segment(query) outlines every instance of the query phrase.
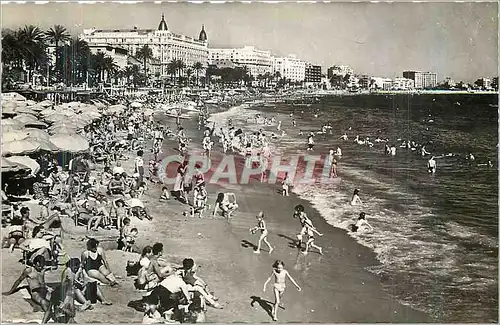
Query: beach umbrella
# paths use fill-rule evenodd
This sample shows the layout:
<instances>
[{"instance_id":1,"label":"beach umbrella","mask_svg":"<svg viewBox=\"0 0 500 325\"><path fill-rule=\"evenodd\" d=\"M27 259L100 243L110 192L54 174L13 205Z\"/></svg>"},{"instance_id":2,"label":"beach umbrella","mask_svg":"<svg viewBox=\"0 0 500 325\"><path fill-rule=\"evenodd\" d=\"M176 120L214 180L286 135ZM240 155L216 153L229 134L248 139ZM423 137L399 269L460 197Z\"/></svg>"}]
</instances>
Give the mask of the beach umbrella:
<instances>
[{"instance_id":1,"label":"beach umbrella","mask_svg":"<svg viewBox=\"0 0 500 325\"><path fill-rule=\"evenodd\" d=\"M14 92L6 94L3 95L6 96L8 95L8 97L16 101L22 102L20 101L26 101L26 97L23 96L18 93Z\"/></svg>"},{"instance_id":2,"label":"beach umbrella","mask_svg":"<svg viewBox=\"0 0 500 325\"><path fill-rule=\"evenodd\" d=\"M2 129L2 136L1 141L2 143L6 142L10 142L15 141L26 139L28 137L28 133L23 130L23 131L20 130L16 131L12 131L4 132Z\"/></svg>"},{"instance_id":3,"label":"beach umbrella","mask_svg":"<svg viewBox=\"0 0 500 325\"><path fill-rule=\"evenodd\" d=\"M145 115L143 116L149 116L153 115L154 111L153 110L148 108L149 109L144 110L143 114Z\"/></svg>"},{"instance_id":4,"label":"beach umbrella","mask_svg":"<svg viewBox=\"0 0 500 325\"><path fill-rule=\"evenodd\" d=\"M77 128L71 126L61 125L56 125L58 126L54 126L49 129L49 133L52 135L61 134L77 134L78 131Z\"/></svg>"},{"instance_id":5,"label":"beach umbrella","mask_svg":"<svg viewBox=\"0 0 500 325\"><path fill-rule=\"evenodd\" d=\"M2 125L1 130L2 128L2 132L17 131L24 129L24 127L20 125Z\"/></svg>"},{"instance_id":6,"label":"beach umbrella","mask_svg":"<svg viewBox=\"0 0 500 325\"><path fill-rule=\"evenodd\" d=\"M57 111L53 108L45 108L39 113L43 116L48 116L53 114L57 112L60 112L58 111Z\"/></svg>"},{"instance_id":7,"label":"beach umbrella","mask_svg":"<svg viewBox=\"0 0 500 325\"><path fill-rule=\"evenodd\" d=\"M37 104L40 105L42 107L49 107L53 106L53 102L49 100L45 100Z\"/></svg>"},{"instance_id":8,"label":"beach umbrella","mask_svg":"<svg viewBox=\"0 0 500 325\"><path fill-rule=\"evenodd\" d=\"M29 106L27 107L34 111L38 114L39 114L46 108L44 107L39 104L34 104L36 105Z\"/></svg>"},{"instance_id":9,"label":"beach umbrella","mask_svg":"<svg viewBox=\"0 0 500 325\"><path fill-rule=\"evenodd\" d=\"M2 157L1 157L1 163L0 161L1 167L1 171L2 173L7 172L16 172L20 170L20 166L18 164L8 161L6 158Z\"/></svg>"},{"instance_id":10,"label":"beach umbrella","mask_svg":"<svg viewBox=\"0 0 500 325\"><path fill-rule=\"evenodd\" d=\"M57 134L50 137L50 141L60 149L61 151L77 153L78 152L87 151L89 148L89 144L87 140L83 136L76 134Z\"/></svg>"},{"instance_id":11,"label":"beach umbrella","mask_svg":"<svg viewBox=\"0 0 500 325\"><path fill-rule=\"evenodd\" d=\"M48 127L49 126L45 123L41 121L34 121L30 122L23 124L27 127L39 128L44 129Z\"/></svg>"},{"instance_id":12,"label":"beach umbrella","mask_svg":"<svg viewBox=\"0 0 500 325\"><path fill-rule=\"evenodd\" d=\"M38 122L38 120L35 116L28 114L22 114L15 116L13 119L23 125L24 125L31 122Z\"/></svg>"},{"instance_id":13,"label":"beach umbrella","mask_svg":"<svg viewBox=\"0 0 500 325\"><path fill-rule=\"evenodd\" d=\"M33 106L29 107L16 107L15 112L18 114L26 114L31 115L35 117L38 115L38 112L34 111L31 107Z\"/></svg>"},{"instance_id":14,"label":"beach umbrella","mask_svg":"<svg viewBox=\"0 0 500 325\"><path fill-rule=\"evenodd\" d=\"M1 119L1 126L3 127L9 125L17 126L22 127L23 125L19 121L12 119Z\"/></svg>"},{"instance_id":15,"label":"beach umbrella","mask_svg":"<svg viewBox=\"0 0 500 325\"><path fill-rule=\"evenodd\" d=\"M3 156L14 155L28 155L39 151L40 147L39 145L30 141L24 139L20 140L2 143L1 150Z\"/></svg>"},{"instance_id":16,"label":"beach umbrella","mask_svg":"<svg viewBox=\"0 0 500 325\"><path fill-rule=\"evenodd\" d=\"M49 139L49 134L45 131L40 129L34 128L29 128L24 130L30 138L34 138L46 140L48 141Z\"/></svg>"},{"instance_id":17,"label":"beach umbrella","mask_svg":"<svg viewBox=\"0 0 500 325\"><path fill-rule=\"evenodd\" d=\"M67 115L59 113L55 113L44 117L43 119L47 122L49 123L53 123L61 121L67 121L69 117Z\"/></svg>"},{"instance_id":18,"label":"beach umbrella","mask_svg":"<svg viewBox=\"0 0 500 325\"><path fill-rule=\"evenodd\" d=\"M18 113L16 111L17 105L15 102L6 101L2 101L2 114L7 115L14 115Z\"/></svg>"},{"instance_id":19,"label":"beach umbrella","mask_svg":"<svg viewBox=\"0 0 500 325\"><path fill-rule=\"evenodd\" d=\"M59 151L59 148L50 141L50 138L48 139L37 138L32 136L29 136L25 139L39 145L40 150L50 152L55 152Z\"/></svg>"},{"instance_id":20,"label":"beach umbrella","mask_svg":"<svg viewBox=\"0 0 500 325\"><path fill-rule=\"evenodd\" d=\"M40 165L33 159L29 157L25 156L12 156L4 159L11 163L19 165L24 166L30 169L32 175L35 175L40 169Z\"/></svg>"}]
</instances>

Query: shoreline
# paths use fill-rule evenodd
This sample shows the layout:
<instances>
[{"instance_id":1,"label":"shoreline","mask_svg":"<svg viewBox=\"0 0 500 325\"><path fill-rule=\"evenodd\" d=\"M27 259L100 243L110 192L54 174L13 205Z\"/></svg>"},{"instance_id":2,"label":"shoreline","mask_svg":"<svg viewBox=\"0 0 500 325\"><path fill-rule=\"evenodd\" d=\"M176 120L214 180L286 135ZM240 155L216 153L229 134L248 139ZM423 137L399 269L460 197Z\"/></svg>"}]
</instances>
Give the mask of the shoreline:
<instances>
[{"instance_id":1,"label":"shoreline","mask_svg":"<svg viewBox=\"0 0 500 325\"><path fill-rule=\"evenodd\" d=\"M180 262L183 258L192 257L201 266L200 275L222 300L223 310L208 309L207 322L229 323L239 321L255 323L272 321L267 312L273 299L272 290L262 293L262 285L271 272L271 265L276 258L283 260L288 270L304 290L299 293L292 287L288 288L284 296L284 310L280 309L279 316L280 322L320 322L324 323L371 322L432 322L428 315L401 304L384 292L379 278L364 269L377 263L373 252L357 243L342 230L330 226L309 203L293 194L289 197L284 197L277 193L277 186L252 182L247 185L223 185L237 193L239 208L230 221L224 219L208 217L211 211L206 211L204 219L185 217L181 213L187 210L186 206L172 199L165 203L159 203L160 186L150 186L143 200L154 218L152 222L133 219L131 225L139 229L138 247L161 241L165 247L165 257L172 262ZM98 305L94 310L77 313L76 320L83 323L100 322L105 319L109 322L142 322L142 313L127 306L130 302L141 298L141 293L133 288L133 277L126 277L126 260L138 260L138 254L112 250L106 250L112 271L119 277L120 285L116 288L102 287L106 298L113 302L113 306ZM293 206L302 203L319 230L325 234L317 241L325 250L325 255L321 256L314 252L304 256L288 245L300 228L298 221L291 218ZM33 313L20 292L2 299L2 322L21 320L41 319L41 313ZM264 249L260 255L253 254L251 244L256 244L258 237L249 234L248 229L256 224L255 215L262 210L268 215L269 240L276 250L269 256ZM17 263L19 252L9 254L2 250L2 280L6 287L10 286L23 268L22 264ZM79 256L86 240L85 231L79 228L72 234L65 234L63 243L69 256ZM199 139L202 131L198 131L196 121L189 119L182 123L190 138ZM206 186L209 194L208 202L212 208L216 193L221 189L220 185L210 185ZM172 154L176 144L176 140L166 139L164 145L165 154ZM47 283L55 283L60 273L61 269L47 275ZM122 166L128 171L132 170L133 160L122 161ZM221 159L221 153L213 151L214 160ZM148 151L145 155L146 162L151 155ZM176 122L172 119L168 119L171 124ZM66 219L64 225L71 221Z\"/></svg>"}]
</instances>

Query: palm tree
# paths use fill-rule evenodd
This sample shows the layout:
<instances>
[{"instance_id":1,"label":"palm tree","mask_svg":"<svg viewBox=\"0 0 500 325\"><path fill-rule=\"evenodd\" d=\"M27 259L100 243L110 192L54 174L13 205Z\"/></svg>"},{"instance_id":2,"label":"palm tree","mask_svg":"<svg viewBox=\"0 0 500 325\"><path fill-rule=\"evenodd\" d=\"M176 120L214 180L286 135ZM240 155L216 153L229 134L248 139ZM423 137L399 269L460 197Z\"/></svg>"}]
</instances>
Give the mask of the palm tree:
<instances>
[{"instance_id":1,"label":"palm tree","mask_svg":"<svg viewBox=\"0 0 500 325\"><path fill-rule=\"evenodd\" d=\"M57 55L59 47L59 43L61 42L65 42L69 40L70 40L70 35L67 33L66 28L60 25L54 25L54 27L50 28L45 34L47 38L47 40L55 44L56 58L55 62L56 70L58 66L59 68L58 61L58 55ZM59 72L58 70L59 74L60 76L60 70ZM59 75L58 78L60 77Z\"/></svg>"},{"instance_id":2,"label":"palm tree","mask_svg":"<svg viewBox=\"0 0 500 325\"><path fill-rule=\"evenodd\" d=\"M27 25L22 29L18 31L18 35L24 59L26 64L28 68L28 81L32 77L33 71L43 63L45 62L47 56L45 50L44 37L44 33L38 27L31 25Z\"/></svg>"},{"instance_id":3,"label":"palm tree","mask_svg":"<svg viewBox=\"0 0 500 325\"><path fill-rule=\"evenodd\" d=\"M190 84L190 78L193 73L193 70L190 68L189 67L186 71L187 81L187 85L189 88Z\"/></svg>"},{"instance_id":4,"label":"palm tree","mask_svg":"<svg viewBox=\"0 0 500 325\"><path fill-rule=\"evenodd\" d=\"M146 64L149 59L153 58L153 55L152 50L148 45L144 45L143 47L139 49L136 53L136 57L141 60L143 60L143 64L144 74L148 75L147 74L147 69Z\"/></svg>"},{"instance_id":5,"label":"palm tree","mask_svg":"<svg viewBox=\"0 0 500 325\"><path fill-rule=\"evenodd\" d=\"M107 72L107 80L108 82L116 77L116 73L117 73L119 68L115 63L113 58L109 56L106 56L103 61L103 70Z\"/></svg>"},{"instance_id":6,"label":"palm tree","mask_svg":"<svg viewBox=\"0 0 500 325\"><path fill-rule=\"evenodd\" d=\"M173 83L174 81L174 77L176 76L177 70L176 64L176 60L173 60L167 64L167 74L171 75L171 79Z\"/></svg>"},{"instance_id":7,"label":"palm tree","mask_svg":"<svg viewBox=\"0 0 500 325\"><path fill-rule=\"evenodd\" d=\"M178 59L176 60L174 60L179 79L180 80L181 75L184 70L186 67L185 63L182 60Z\"/></svg>"},{"instance_id":8,"label":"palm tree","mask_svg":"<svg viewBox=\"0 0 500 325\"><path fill-rule=\"evenodd\" d=\"M199 73L202 69L203 71L203 66L201 62L196 62L193 66L194 71L195 69L196 75L196 83L198 87L199 85Z\"/></svg>"}]
</instances>

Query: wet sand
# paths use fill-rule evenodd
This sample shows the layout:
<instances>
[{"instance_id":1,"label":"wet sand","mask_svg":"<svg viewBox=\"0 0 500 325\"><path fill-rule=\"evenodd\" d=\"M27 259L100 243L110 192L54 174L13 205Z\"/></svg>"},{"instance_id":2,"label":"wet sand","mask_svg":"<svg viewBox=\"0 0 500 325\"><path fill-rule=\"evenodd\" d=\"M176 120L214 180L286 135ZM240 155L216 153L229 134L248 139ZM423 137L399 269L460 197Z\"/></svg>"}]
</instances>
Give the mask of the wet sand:
<instances>
[{"instance_id":1,"label":"wet sand","mask_svg":"<svg viewBox=\"0 0 500 325\"><path fill-rule=\"evenodd\" d=\"M186 206L172 199L167 202L159 202L161 186L151 185L143 200L154 218L152 222L133 219L131 224L139 229L138 247L157 242L164 243L164 256L173 262L181 262L183 258L191 257L200 265L199 274L215 292L225 309L219 310L208 308L207 322L227 323L238 322L260 323L272 321L269 314L274 300L271 283L264 294L262 287L272 270L271 265L277 259L283 260L286 268L303 289L299 293L289 281L278 316L280 322L311 322L334 323L361 322L431 322L430 316L402 305L383 292L379 278L363 269L368 266L376 264L374 254L347 236L344 231L329 226L309 204L292 195L288 197L281 196L278 187L253 181L246 185L223 185L227 190L236 193L239 207L230 220L211 217L212 211L207 211L203 219L182 216ZM133 277L126 278L125 266L127 260L137 260L139 255L109 249L106 253L113 272L120 277L120 286L113 288L105 286L102 289L107 299L113 302L113 306L96 305L94 310L77 313L76 321L80 323L115 322L125 323L142 321L142 313L126 305L141 298L141 293L133 288ZM316 239L317 244L324 247L324 257L313 251L305 257L291 244L300 228L298 220L292 218L293 207L299 203L304 205L317 229L325 235ZM24 300L21 291L2 299L2 322L41 320L42 312L33 313L29 304ZM18 249L12 255L2 248L2 291L7 291L23 269L23 265L17 262L22 255ZM257 245L258 235L251 235L248 229L256 225L255 215L260 211L265 211L269 233L268 239L275 249L270 256L265 245L260 255L253 253L253 245ZM67 219L64 224L69 234L65 234L64 244L69 255L76 258L84 250L86 237L83 228L75 229ZM202 139L194 121L184 120L183 124L189 137L195 139L192 146L198 146ZM209 203L213 209L216 193L221 190L220 185L209 184L207 188L209 195ZM175 154L176 141L166 140L164 146L164 154ZM61 269L47 274L47 283L58 282ZM133 158L121 163L128 173L133 169ZM102 244L107 247L113 247L113 239ZM213 160L221 160L221 155L214 152ZM146 152L144 160L146 164L150 154Z\"/></svg>"}]
</instances>

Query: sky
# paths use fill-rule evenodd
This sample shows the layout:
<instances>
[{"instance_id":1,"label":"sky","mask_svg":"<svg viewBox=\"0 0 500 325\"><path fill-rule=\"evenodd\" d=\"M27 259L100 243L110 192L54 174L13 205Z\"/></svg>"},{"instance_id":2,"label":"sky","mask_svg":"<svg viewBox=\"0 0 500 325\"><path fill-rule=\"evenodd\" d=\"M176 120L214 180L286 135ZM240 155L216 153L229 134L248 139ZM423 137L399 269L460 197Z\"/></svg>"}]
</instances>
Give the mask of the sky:
<instances>
[{"instance_id":1,"label":"sky","mask_svg":"<svg viewBox=\"0 0 500 325\"><path fill-rule=\"evenodd\" d=\"M471 3L275 3L223 3L219 4L171 3L142 3L130 4L108 3L87 4L65 3L35 4L6 4L2 1L2 28L18 28L31 23L46 30L55 24L62 24L75 36L82 32L83 28L112 29L131 28L157 29L163 12L170 30L176 33L197 37L204 23L210 47L237 47L252 45L259 49L268 50L277 56L292 54L303 60L321 65L324 69L335 64L351 66L356 73L390 77L402 76L404 70L432 71L438 73L438 81L450 76L455 80L473 81L478 78L498 76L498 4L493 2Z\"/></svg>"}]
</instances>

